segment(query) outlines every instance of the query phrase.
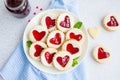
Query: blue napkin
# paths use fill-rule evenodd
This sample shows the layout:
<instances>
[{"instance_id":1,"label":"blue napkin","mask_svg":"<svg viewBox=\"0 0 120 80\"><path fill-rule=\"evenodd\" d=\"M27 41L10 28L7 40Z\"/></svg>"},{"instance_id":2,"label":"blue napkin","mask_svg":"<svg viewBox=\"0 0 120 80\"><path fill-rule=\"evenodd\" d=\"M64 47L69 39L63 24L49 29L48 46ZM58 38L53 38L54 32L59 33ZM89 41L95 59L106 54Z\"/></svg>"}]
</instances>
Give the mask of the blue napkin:
<instances>
[{"instance_id":1,"label":"blue napkin","mask_svg":"<svg viewBox=\"0 0 120 80\"><path fill-rule=\"evenodd\" d=\"M35 68L27 59L23 50L22 40L18 45L17 47L11 56L8 61L0 71L0 75L2 76L4 80L85 80L84 65L82 62L77 68L76 68L72 71L67 73L59 74L60 75L56 74L53 74L45 73ZM76 9L74 5L77 5L74 3L77 3L76 0L52 0L51 5L50 4L49 8L60 8L65 9L72 12L76 14L77 8Z\"/></svg>"}]
</instances>

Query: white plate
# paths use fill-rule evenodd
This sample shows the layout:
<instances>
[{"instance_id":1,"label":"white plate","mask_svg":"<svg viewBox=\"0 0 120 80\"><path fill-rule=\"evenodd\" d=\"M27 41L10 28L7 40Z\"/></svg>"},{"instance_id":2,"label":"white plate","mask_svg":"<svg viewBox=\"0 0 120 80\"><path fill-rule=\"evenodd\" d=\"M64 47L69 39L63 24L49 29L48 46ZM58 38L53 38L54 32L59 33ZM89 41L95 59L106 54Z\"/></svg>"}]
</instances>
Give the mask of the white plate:
<instances>
[{"instance_id":1,"label":"white plate","mask_svg":"<svg viewBox=\"0 0 120 80\"><path fill-rule=\"evenodd\" d=\"M24 32L23 39L23 45L24 51L27 57L31 64L37 68L38 69L44 72L54 74L58 74L67 72L72 70L78 66L79 65L80 65L80 64L82 60L85 55L87 49L88 43L87 35L85 29L83 25L81 28L81 30L84 32L85 36L85 40L83 44L85 45L82 45L82 54L79 59L79 64L77 65L74 67L72 67L68 70L64 71L60 71L53 67L47 67L43 65L40 61L37 61L31 58L28 52L29 49L28 48L26 45L26 41L28 41L28 34L29 32L34 26L39 25L40 25L40 21L43 16L47 13L53 13L58 15L62 13L66 12L71 14L71 13L61 9L50 9L52 10L47 10L40 13L33 18L28 24ZM76 17L72 14L74 16L76 20L76 22L79 21L77 17Z\"/></svg>"}]
</instances>

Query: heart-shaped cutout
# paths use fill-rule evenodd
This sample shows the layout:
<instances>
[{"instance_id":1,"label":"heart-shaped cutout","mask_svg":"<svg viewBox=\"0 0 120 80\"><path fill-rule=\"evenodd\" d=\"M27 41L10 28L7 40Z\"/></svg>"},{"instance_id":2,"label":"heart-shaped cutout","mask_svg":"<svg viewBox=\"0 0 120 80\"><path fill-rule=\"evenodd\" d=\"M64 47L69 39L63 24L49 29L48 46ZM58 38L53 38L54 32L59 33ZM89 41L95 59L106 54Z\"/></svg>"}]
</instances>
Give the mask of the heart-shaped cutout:
<instances>
[{"instance_id":1,"label":"heart-shaped cutout","mask_svg":"<svg viewBox=\"0 0 120 80\"><path fill-rule=\"evenodd\" d=\"M118 23L114 16L110 16L110 20L107 24L107 26L112 27L117 27L118 25Z\"/></svg>"},{"instance_id":2,"label":"heart-shaped cutout","mask_svg":"<svg viewBox=\"0 0 120 80\"><path fill-rule=\"evenodd\" d=\"M57 57L57 62L63 67L65 67L69 60L69 56L67 55L63 57Z\"/></svg>"},{"instance_id":3,"label":"heart-shaped cutout","mask_svg":"<svg viewBox=\"0 0 120 80\"><path fill-rule=\"evenodd\" d=\"M51 17L47 16L45 20L46 22L47 28L49 29L55 26L55 19L51 19Z\"/></svg>"},{"instance_id":4,"label":"heart-shaped cutout","mask_svg":"<svg viewBox=\"0 0 120 80\"><path fill-rule=\"evenodd\" d=\"M60 22L60 26L66 28L70 28L70 20L69 16L65 16L64 21L62 21Z\"/></svg>"},{"instance_id":5,"label":"heart-shaped cutout","mask_svg":"<svg viewBox=\"0 0 120 80\"><path fill-rule=\"evenodd\" d=\"M100 28L98 27L94 28L88 28L88 31L90 35L93 39L96 39L100 32Z\"/></svg>"},{"instance_id":6,"label":"heart-shaped cutout","mask_svg":"<svg viewBox=\"0 0 120 80\"><path fill-rule=\"evenodd\" d=\"M73 39L74 39L78 41L80 41L82 39L82 35L81 34L75 35L72 31L70 34L70 38Z\"/></svg>"},{"instance_id":7,"label":"heart-shaped cutout","mask_svg":"<svg viewBox=\"0 0 120 80\"><path fill-rule=\"evenodd\" d=\"M75 53L79 52L79 48L75 47L74 48L72 44L67 44L67 51L71 53L72 54L77 54Z\"/></svg>"},{"instance_id":8,"label":"heart-shaped cutout","mask_svg":"<svg viewBox=\"0 0 120 80\"><path fill-rule=\"evenodd\" d=\"M33 30L33 35L36 40L39 41L45 36L46 32L44 31L38 32L37 30Z\"/></svg>"},{"instance_id":9,"label":"heart-shaped cutout","mask_svg":"<svg viewBox=\"0 0 120 80\"><path fill-rule=\"evenodd\" d=\"M50 64L52 61L53 57L55 53L46 52L45 54L45 58L48 63Z\"/></svg>"},{"instance_id":10,"label":"heart-shaped cutout","mask_svg":"<svg viewBox=\"0 0 120 80\"><path fill-rule=\"evenodd\" d=\"M61 42L61 37L60 33L56 33L54 37L50 39L50 43L57 45L59 45Z\"/></svg>"},{"instance_id":11,"label":"heart-shaped cutout","mask_svg":"<svg viewBox=\"0 0 120 80\"><path fill-rule=\"evenodd\" d=\"M98 59L104 59L109 57L111 55L109 53L104 51L103 48L99 47L101 48L98 48Z\"/></svg>"},{"instance_id":12,"label":"heart-shaped cutout","mask_svg":"<svg viewBox=\"0 0 120 80\"><path fill-rule=\"evenodd\" d=\"M38 57L44 48L38 45L35 45L34 47L36 51L34 54L35 57Z\"/></svg>"}]
</instances>

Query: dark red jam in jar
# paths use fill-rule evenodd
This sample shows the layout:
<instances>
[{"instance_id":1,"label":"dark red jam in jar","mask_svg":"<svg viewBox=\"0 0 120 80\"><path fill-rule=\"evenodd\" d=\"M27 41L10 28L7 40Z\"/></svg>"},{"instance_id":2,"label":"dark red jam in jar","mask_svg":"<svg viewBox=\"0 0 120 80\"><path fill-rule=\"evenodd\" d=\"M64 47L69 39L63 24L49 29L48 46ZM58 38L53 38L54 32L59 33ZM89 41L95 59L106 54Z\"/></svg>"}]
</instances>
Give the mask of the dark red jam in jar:
<instances>
[{"instance_id":1,"label":"dark red jam in jar","mask_svg":"<svg viewBox=\"0 0 120 80\"><path fill-rule=\"evenodd\" d=\"M9 12L10 12L15 16L21 18L26 17L30 12L31 7L30 6L28 0L5 0L5 5Z\"/></svg>"}]
</instances>

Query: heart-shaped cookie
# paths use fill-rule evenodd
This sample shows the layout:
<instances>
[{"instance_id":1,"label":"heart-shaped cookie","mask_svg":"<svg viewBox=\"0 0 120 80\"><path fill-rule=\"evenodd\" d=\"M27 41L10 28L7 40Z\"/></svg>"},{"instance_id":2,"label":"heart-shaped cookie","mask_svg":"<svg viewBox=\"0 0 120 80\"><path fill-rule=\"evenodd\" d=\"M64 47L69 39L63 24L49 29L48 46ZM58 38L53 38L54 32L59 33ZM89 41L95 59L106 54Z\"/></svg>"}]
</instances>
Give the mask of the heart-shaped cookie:
<instances>
[{"instance_id":1,"label":"heart-shaped cookie","mask_svg":"<svg viewBox=\"0 0 120 80\"><path fill-rule=\"evenodd\" d=\"M95 49L94 47L93 55L94 59L98 62L101 63L105 63L110 60L111 54L111 53L107 48L102 45L97 46Z\"/></svg>"},{"instance_id":2,"label":"heart-shaped cookie","mask_svg":"<svg viewBox=\"0 0 120 80\"><path fill-rule=\"evenodd\" d=\"M57 51L56 49L52 48L47 48L43 50L41 54L41 60L42 64L44 64L46 66L52 66L52 64L53 58Z\"/></svg>"},{"instance_id":3,"label":"heart-shaped cookie","mask_svg":"<svg viewBox=\"0 0 120 80\"><path fill-rule=\"evenodd\" d=\"M88 28L88 32L93 39L96 39L100 32L100 28L98 27L94 28Z\"/></svg>"},{"instance_id":4,"label":"heart-shaped cookie","mask_svg":"<svg viewBox=\"0 0 120 80\"><path fill-rule=\"evenodd\" d=\"M50 47L55 48L59 48L64 41L65 37L64 39L64 33L62 31L56 30L54 31L52 31L48 36L47 41L47 45Z\"/></svg>"},{"instance_id":5,"label":"heart-shaped cookie","mask_svg":"<svg viewBox=\"0 0 120 80\"><path fill-rule=\"evenodd\" d=\"M51 19L51 17L47 16L45 20L46 22L47 28L49 29L55 26L55 19Z\"/></svg>"},{"instance_id":6,"label":"heart-shaped cookie","mask_svg":"<svg viewBox=\"0 0 120 80\"><path fill-rule=\"evenodd\" d=\"M110 31L115 31L119 29L120 27L120 21L119 17L114 14L109 14L106 16L105 17L103 20L103 25L106 30L112 32Z\"/></svg>"},{"instance_id":7,"label":"heart-shaped cookie","mask_svg":"<svg viewBox=\"0 0 120 80\"><path fill-rule=\"evenodd\" d=\"M59 70L65 70L69 69L72 65L72 58L69 52L65 51L61 51L57 52L54 56L53 61L54 66Z\"/></svg>"},{"instance_id":8,"label":"heart-shaped cookie","mask_svg":"<svg viewBox=\"0 0 120 80\"><path fill-rule=\"evenodd\" d=\"M47 37L48 31L45 27L38 25L40 26L36 26L32 29L31 30L29 34L29 37L30 41L34 42L39 41L45 41L46 37Z\"/></svg>"},{"instance_id":9,"label":"heart-shaped cookie","mask_svg":"<svg viewBox=\"0 0 120 80\"><path fill-rule=\"evenodd\" d=\"M32 58L36 60L40 60L40 55L43 50L43 49L47 47L46 44L40 41L39 41L32 43L32 44L29 49L29 53Z\"/></svg>"},{"instance_id":10,"label":"heart-shaped cookie","mask_svg":"<svg viewBox=\"0 0 120 80\"><path fill-rule=\"evenodd\" d=\"M71 39L65 42L64 43L62 47L62 50L68 51L72 56L74 58L79 57L81 54L81 44L77 41L73 39Z\"/></svg>"}]
</instances>

